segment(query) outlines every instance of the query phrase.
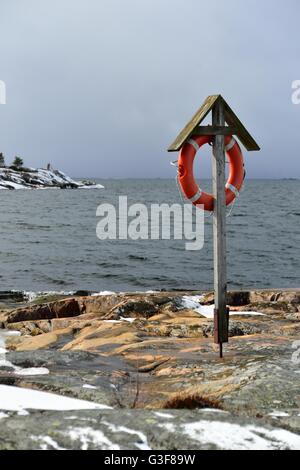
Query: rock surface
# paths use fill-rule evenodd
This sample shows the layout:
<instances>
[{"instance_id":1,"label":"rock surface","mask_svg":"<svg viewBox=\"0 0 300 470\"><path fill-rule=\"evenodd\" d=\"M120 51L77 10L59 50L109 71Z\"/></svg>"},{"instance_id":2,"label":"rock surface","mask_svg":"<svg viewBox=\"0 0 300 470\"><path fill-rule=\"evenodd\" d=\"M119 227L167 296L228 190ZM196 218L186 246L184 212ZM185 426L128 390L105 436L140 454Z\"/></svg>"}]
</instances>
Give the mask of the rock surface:
<instances>
[{"instance_id":1,"label":"rock surface","mask_svg":"<svg viewBox=\"0 0 300 470\"><path fill-rule=\"evenodd\" d=\"M155 412L143 410L81 411L60 413L56 412L43 412L33 411L27 416L19 416L15 413L8 413L1 419L0 436L0 450L115 450L168 450L172 451L183 450L298 450L300 446L300 435L269 425L262 424L259 420L248 420L222 412L206 409L207 410Z\"/></svg>"},{"instance_id":2,"label":"rock surface","mask_svg":"<svg viewBox=\"0 0 300 470\"><path fill-rule=\"evenodd\" d=\"M0 168L0 189L33 189L50 188L73 189L101 189L103 186L90 181L81 181L79 182L72 179L59 170L53 170L25 168L16 169L6 168Z\"/></svg>"},{"instance_id":3,"label":"rock surface","mask_svg":"<svg viewBox=\"0 0 300 470\"><path fill-rule=\"evenodd\" d=\"M295 434L296 443L300 430L300 291L259 291L255 292L233 292L227 297L230 308L230 342L225 347L225 359L219 360L213 340L213 294L169 292L142 294L116 294L93 296L77 296L38 305L27 304L17 309L4 309L0 315L0 324L8 330L18 330L22 336L8 336L6 361L22 368L48 368L50 374L38 376L20 376L0 363L0 384L32 388L96 402L118 408L139 409L129 412L111 412L111 418L100 416L99 411L89 411L75 417L79 424L83 420L88 428L101 430L110 441L122 448L135 448L131 436L124 444L122 432L114 439L102 421L114 422L116 427L127 421L130 428L137 426L137 430L146 434L151 448L212 448L216 443L185 439L179 428L186 422L204 419L200 408L212 408L216 411L205 415L210 424L220 419L232 424L263 427L271 431L283 429ZM67 414L58 415L47 411L48 424L32 434L52 437L60 447L81 448L80 439L70 439L60 434ZM149 409L164 413L184 408L194 411L176 412L176 432L170 432L172 426L168 425L164 433L158 432L156 441L152 429L164 429L155 419L160 416L144 410ZM11 416L6 422L13 423L25 437L25 421L31 427L38 412L26 417ZM33 445L29 438L21 438L28 448ZM89 449L99 445L90 437ZM51 441L40 440L40 446L45 445ZM97 416L97 425L92 425L93 417ZM57 423L57 434L53 427L52 422ZM5 440L5 428L0 437ZM19 445L14 441L10 441L11 445Z\"/></svg>"}]
</instances>

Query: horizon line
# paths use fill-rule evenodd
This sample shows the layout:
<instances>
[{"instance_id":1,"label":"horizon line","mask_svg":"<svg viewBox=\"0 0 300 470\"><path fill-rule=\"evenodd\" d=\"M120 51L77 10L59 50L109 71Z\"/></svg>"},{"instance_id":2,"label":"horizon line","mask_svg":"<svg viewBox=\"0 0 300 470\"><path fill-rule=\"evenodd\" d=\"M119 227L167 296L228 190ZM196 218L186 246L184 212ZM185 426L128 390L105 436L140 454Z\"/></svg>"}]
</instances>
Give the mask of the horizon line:
<instances>
[{"instance_id":1,"label":"horizon line","mask_svg":"<svg viewBox=\"0 0 300 470\"><path fill-rule=\"evenodd\" d=\"M73 174L72 178L77 178L75 179L82 178L95 179L110 180L114 180L112 179L119 180L172 180L175 178L171 177L131 177L111 176L107 177L95 176L74 176ZM296 177L295 176L285 177L270 177L264 176L266 177L250 177L245 179L248 180L276 180L280 181L285 180L300 180L300 176ZM198 178L196 179L205 180L211 180L211 178L207 177L203 178Z\"/></svg>"}]
</instances>

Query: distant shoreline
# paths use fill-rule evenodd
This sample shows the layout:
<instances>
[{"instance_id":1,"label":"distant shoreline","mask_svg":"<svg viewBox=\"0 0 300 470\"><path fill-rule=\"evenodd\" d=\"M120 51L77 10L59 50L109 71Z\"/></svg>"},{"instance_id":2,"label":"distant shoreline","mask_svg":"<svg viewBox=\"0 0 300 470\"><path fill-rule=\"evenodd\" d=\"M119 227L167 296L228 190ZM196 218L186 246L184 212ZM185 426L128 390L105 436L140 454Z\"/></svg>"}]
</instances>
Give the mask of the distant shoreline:
<instances>
[{"instance_id":1,"label":"distant shoreline","mask_svg":"<svg viewBox=\"0 0 300 470\"><path fill-rule=\"evenodd\" d=\"M23 168L24 167L16 168L2 167L0 170L0 190L40 189L49 189L53 188L60 189L104 189L102 185L98 184L93 181L89 180L76 181L61 171L50 168L45 169Z\"/></svg>"}]
</instances>

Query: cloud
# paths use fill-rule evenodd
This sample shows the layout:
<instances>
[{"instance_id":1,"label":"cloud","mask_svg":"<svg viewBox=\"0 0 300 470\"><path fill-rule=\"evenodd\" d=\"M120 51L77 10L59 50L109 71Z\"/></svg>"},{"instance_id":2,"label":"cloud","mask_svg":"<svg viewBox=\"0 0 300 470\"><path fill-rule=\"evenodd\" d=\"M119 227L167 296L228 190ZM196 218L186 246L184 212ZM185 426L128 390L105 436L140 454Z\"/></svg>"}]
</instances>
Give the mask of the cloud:
<instances>
[{"instance_id":1,"label":"cloud","mask_svg":"<svg viewBox=\"0 0 300 470\"><path fill-rule=\"evenodd\" d=\"M205 1L191 0L84 0L45 1L31 0L24 2L13 0L2 5L0 50L2 67L0 79L7 84L7 105L0 108L1 150L10 158L19 153L29 165L44 165L49 162L75 176L124 177L173 177L166 148L208 94L221 92L263 148L260 153L245 155L249 177L263 177L300 176L298 159L300 107L291 103L291 82L300 78L299 59L298 20L300 9L298 1L281 2L250 0ZM201 164L201 176L210 177L211 165L206 153Z\"/></svg>"}]
</instances>

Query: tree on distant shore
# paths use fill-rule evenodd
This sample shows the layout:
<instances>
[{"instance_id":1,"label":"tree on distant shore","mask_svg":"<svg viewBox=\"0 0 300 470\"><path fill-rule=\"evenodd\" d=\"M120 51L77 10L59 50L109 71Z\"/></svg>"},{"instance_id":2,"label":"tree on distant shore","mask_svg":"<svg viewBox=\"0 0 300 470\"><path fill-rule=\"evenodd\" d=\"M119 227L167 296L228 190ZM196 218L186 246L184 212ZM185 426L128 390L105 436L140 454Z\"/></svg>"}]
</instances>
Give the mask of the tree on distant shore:
<instances>
[{"instance_id":1,"label":"tree on distant shore","mask_svg":"<svg viewBox=\"0 0 300 470\"><path fill-rule=\"evenodd\" d=\"M2 168L6 166L5 163L5 158L3 154L4 153L0 153L0 168Z\"/></svg>"},{"instance_id":2,"label":"tree on distant shore","mask_svg":"<svg viewBox=\"0 0 300 470\"><path fill-rule=\"evenodd\" d=\"M22 167L24 163L22 158L21 158L17 156L16 156L13 162L13 166L18 168Z\"/></svg>"}]
</instances>

